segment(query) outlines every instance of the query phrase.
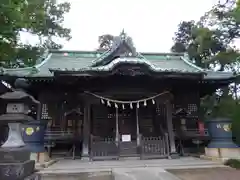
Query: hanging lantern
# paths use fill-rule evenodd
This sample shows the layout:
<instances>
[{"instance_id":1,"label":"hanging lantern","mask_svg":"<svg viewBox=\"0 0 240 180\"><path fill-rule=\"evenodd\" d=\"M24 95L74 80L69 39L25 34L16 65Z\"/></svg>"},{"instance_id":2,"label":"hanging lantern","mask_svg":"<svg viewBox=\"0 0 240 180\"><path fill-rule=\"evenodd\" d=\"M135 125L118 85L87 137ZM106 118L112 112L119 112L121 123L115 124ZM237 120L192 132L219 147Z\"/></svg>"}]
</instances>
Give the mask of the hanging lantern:
<instances>
[{"instance_id":1,"label":"hanging lantern","mask_svg":"<svg viewBox=\"0 0 240 180\"><path fill-rule=\"evenodd\" d=\"M125 107L123 103L122 105L122 109L125 109Z\"/></svg>"},{"instance_id":2,"label":"hanging lantern","mask_svg":"<svg viewBox=\"0 0 240 180\"><path fill-rule=\"evenodd\" d=\"M147 106L147 101L145 99L144 104L144 106Z\"/></svg>"},{"instance_id":3,"label":"hanging lantern","mask_svg":"<svg viewBox=\"0 0 240 180\"><path fill-rule=\"evenodd\" d=\"M139 102L137 102L137 108L139 108Z\"/></svg>"},{"instance_id":4,"label":"hanging lantern","mask_svg":"<svg viewBox=\"0 0 240 180\"><path fill-rule=\"evenodd\" d=\"M118 106L116 102L115 104L115 108L118 108Z\"/></svg>"},{"instance_id":5,"label":"hanging lantern","mask_svg":"<svg viewBox=\"0 0 240 180\"><path fill-rule=\"evenodd\" d=\"M133 105L134 104L130 103L130 108L133 109Z\"/></svg>"},{"instance_id":6,"label":"hanging lantern","mask_svg":"<svg viewBox=\"0 0 240 180\"><path fill-rule=\"evenodd\" d=\"M153 98L152 100L152 104L155 104L155 100Z\"/></svg>"},{"instance_id":7,"label":"hanging lantern","mask_svg":"<svg viewBox=\"0 0 240 180\"><path fill-rule=\"evenodd\" d=\"M101 98L101 103L104 104L105 104L104 100L102 99Z\"/></svg>"},{"instance_id":8,"label":"hanging lantern","mask_svg":"<svg viewBox=\"0 0 240 180\"><path fill-rule=\"evenodd\" d=\"M107 101L107 106L111 107L111 105L109 101Z\"/></svg>"}]
</instances>

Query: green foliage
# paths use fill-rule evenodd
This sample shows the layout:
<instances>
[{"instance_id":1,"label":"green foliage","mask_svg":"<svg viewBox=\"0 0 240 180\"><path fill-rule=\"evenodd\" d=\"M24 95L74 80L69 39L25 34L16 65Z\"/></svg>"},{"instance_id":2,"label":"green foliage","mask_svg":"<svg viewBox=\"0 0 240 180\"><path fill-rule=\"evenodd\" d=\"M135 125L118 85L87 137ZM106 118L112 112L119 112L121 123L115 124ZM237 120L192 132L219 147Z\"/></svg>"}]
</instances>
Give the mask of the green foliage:
<instances>
[{"instance_id":1,"label":"green foliage","mask_svg":"<svg viewBox=\"0 0 240 180\"><path fill-rule=\"evenodd\" d=\"M63 38L67 40L71 39L70 33L70 29L64 28L62 25L64 18L65 13L69 12L70 8L70 3L65 3L57 4L55 0L2 0L0 6L0 10L1 14L0 19L0 58L1 66L8 67L15 67L17 59L21 59L27 66L34 64L37 57L46 49L57 49L61 48L61 45L55 42L54 39L59 38ZM36 45L24 44L20 41L20 35L22 32L37 36L40 41Z\"/></svg>"},{"instance_id":2,"label":"green foliage","mask_svg":"<svg viewBox=\"0 0 240 180\"><path fill-rule=\"evenodd\" d=\"M183 22L179 24L178 29L175 35L174 40L175 42L172 48L172 52L187 52L191 60L194 60L195 64L204 68L208 68L210 64L216 64L216 63L220 64L222 69L223 69L225 65L230 64L235 61L237 56L240 54L238 53L221 39L222 35L222 32L218 30L212 30L207 27L200 26L192 21L187 22Z\"/></svg>"},{"instance_id":3,"label":"green foliage","mask_svg":"<svg viewBox=\"0 0 240 180\"><path fill-rule=\"evenodd\" d=\"M240 106L238 102L235 107L236 111L234 111L234 113L232 117L232 128L233 136L235 140L235 141L240 147Z\"/></svg>"},{"instance_id":4,"label":"green foliage","mask_svg":"<svg viewBox=\"0 0 240 180\"><path fill-rule=\"evenodd\" d=\"M240 37L240 1L238 0L236 8L235 6L236 2L235 0L230 1L229 0L223 3L218 3L197 22L191 21L184 21L179 24L177 32L175 33L174 42L175 42L172 48L172 51L177 52L187 52L192 60L199 66L207 68L212 64L216 65L216 64L220 65L220 70L224 69L226 65L230 65L235 62L237 57L240 55L239 53L232 44L234 40Z\"/></svg>"},{"instance_id":5,"label":"green foliage","mask_svg":"<svg viewBox=\"0 0 240 180\"><path fill-rule=\"evenodd\" d=\"M99 46L97 50L100 51L105 51L110 49L113 43L114 36L110 34L106 34L99 36L98 40L99 44Z\"/></svg>"},{"instance_id":6,"label":"green foliage","mask_svg":"<svg viewBox=\"0 0 240 180\"><path fill-rule=\"evenodd\" d=\"M236 169L240 169L240 160L236 159L231 159L227 160L224 164L227 166L229 166Z\"/></svg>"},{"instance_id":7,"label":"green foliage","mask_svg":"<svg viewBox=\"0 0 240 180\"><path fill-rule=\"evenodd\" d=\"M202 99L201 102L201 108L200 106L201 113L204 117L204 119L208 120L213 118L220 117L227 117L232 119L237 118L239 118L235 116L237 115L236 112L238 112L239 108L237 101L233 99L231 95L225 94L224 94L220 96L216 94L212 95L209 95ZM240 116L239 117L240 119Z\"/></svg>"}]
</instances>

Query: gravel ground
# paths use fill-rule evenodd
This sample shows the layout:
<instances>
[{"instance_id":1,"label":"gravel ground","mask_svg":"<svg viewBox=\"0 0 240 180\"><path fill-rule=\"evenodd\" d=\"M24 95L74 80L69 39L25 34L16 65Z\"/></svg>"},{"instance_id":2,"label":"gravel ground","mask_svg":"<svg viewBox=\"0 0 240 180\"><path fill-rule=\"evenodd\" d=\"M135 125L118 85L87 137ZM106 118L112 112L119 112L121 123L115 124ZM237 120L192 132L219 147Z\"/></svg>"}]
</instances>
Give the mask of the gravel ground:
<instances>
[{"instance_id":1,"label":"gravel ground","mask_svg":"<svg viewBox=\"0 0 240 180\"><path fill-rule=\"evenodd\" d=\"M240 170L236 170L231 168L209 168L205 168L203 169L193 169L175 170L167 170L171 173L172 173L178 177L183 180L240 180Z\"/></svg>"}]
</instances>

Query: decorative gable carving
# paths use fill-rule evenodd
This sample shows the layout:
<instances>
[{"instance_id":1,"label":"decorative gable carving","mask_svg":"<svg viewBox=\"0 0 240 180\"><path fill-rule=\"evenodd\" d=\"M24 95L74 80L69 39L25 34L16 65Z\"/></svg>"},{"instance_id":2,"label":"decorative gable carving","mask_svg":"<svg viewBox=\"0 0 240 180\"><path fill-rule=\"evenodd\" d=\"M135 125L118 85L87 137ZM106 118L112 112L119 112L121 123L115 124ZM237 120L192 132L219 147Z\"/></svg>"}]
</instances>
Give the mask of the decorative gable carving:
<instances>
[{"instance_id":1,"label":"decorative gable carving","mask_svg":"<svg viewBox=\"0 0 240 180\"><path fill-rule=\"evenodd\" d=\"M149 75L149 68L147 66L143 65L139 65L135 64L137 65L129 64L122 64L117 66L113 69L112 74L127 76L134 76Z\"/></svg>"}]
</instances>

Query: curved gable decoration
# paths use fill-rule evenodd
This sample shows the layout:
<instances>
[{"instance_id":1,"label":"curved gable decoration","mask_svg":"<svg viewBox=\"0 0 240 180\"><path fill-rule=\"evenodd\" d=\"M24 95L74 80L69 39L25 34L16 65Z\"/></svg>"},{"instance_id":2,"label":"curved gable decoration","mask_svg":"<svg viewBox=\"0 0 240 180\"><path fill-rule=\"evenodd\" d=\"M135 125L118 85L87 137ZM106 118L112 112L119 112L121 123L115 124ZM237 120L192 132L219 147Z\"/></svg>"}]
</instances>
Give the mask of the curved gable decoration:
<instances>
[{"instance_id":1,"label":"curved gable decoration","mask_svg":"<svg viewBox=\"0 0 240 180\"><path fill-rule=\"evenodd\" d=\"M149 71L156 72L185 72L183 71L178 69L170 68L172 69L167 69L156 66L149 61L145 59L133 58L117 58L112 61L112 62L107 65L104 66L94 67L88 70L95 71L112 71L118 67L120 66L118 65L125 64L125 65L128 64L130 66L137 65L141 65L141 67L145 66ZM195 72L198 73L200 72Z\"/></svg>"},{"instance_id":2,"label":"curved gable decoration","mask_svg":"<svg viewBox=\"0 0 240 180\"><path fill-rule=\"evenodd\" d=\"M145 75L155 71L161 70L160 69L156 67L148 61L136 58L117 58L107 65L98 67L91 69L94 71L111 72L112 74L127 75L134 76L141 75Z\"/></svg>"},{"instance_id":3,"label":"curved gable decoration","mask_svg":"<svg viewBox=\"0 0 240 180\"><path fill-rule=\"evenodd\" d=\"M118 64L117 64L111 68L111 71L110 69L111 74L116 75L133 76L150 75L151 71L152 71L147 64L141 63L135 64L137 63L120 63Z\"/></svg>"}]
</instances>

